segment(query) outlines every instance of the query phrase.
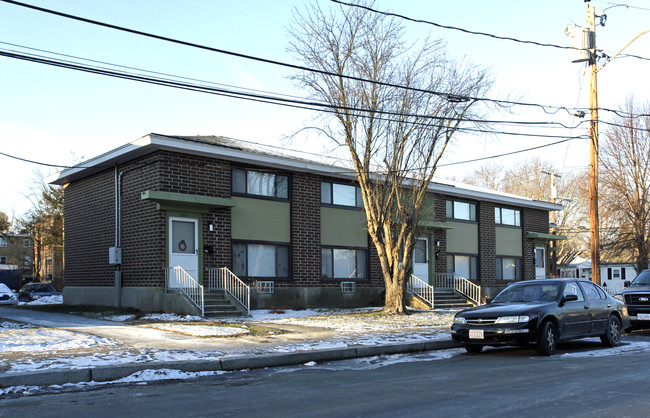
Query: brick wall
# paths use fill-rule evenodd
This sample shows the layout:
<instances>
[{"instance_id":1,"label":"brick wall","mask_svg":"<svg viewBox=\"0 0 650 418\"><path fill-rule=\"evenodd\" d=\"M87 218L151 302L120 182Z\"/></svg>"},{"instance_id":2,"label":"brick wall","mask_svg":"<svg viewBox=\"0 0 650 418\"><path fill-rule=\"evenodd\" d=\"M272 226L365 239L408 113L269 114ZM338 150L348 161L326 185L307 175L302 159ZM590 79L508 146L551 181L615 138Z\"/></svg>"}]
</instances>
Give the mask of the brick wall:
<instances>
[{"instance_id":1,"label":"brick wall","mask_svg":"<svg viewBox=\"0 0 650 418\"><path fill-rule=\"evenodd\" d=\"M320 208L320 176L310 174L294 173L292 177L291 225L292 263L292 282L277 281L275 286L321 286L321 259Z\"/></svg>"},{"instance_id":2,"label":"brick wall","mask_svg":"<svg viewBox=\"0 0 650 418\"><path fill-rule=\"evenodd\" d=\"M435 273L447 273L447 231L443 228L434 228L434 256L436 257L435 264ZM436 194L434 196L434 212L435 220L439 222L446 222L446 197L442 195ZM440 242L438 246L436 246L436 242Z\"/></svg>"},{"instance_id":3,"label":"brick wall","mask_svg":"<svg viewBox=\"0 0 650 418\"><path fill-rule=\"evenodd\" d=\"M530 280L535 278L535 257L534 252L536 245L534 240L526 237L526 232L533 232L548 233L549 218L549 214L547 211L531 209L524 209L522 212L522 220L524 239L524 246L523 250L524 254L523 259L524 280ZM547 253L546 265L548 265L549 258Z\"/></svg>"},{"instance_id":4,"label":"brick wall","mask_svg":"<svg viewBox=\"0 0 650 418\"><path fill-rule=\"evenodd\" d=\"M479 257L478 261L479 267L479 280L481 285L488 286L496 284L496 260L495 262L496 247L495 234L496 234L494 209L495 205L490 202L478 202L478 208L479 250Z\"/></svg>"},{"instance_id":5,"label":"brick wall","mask_svg":"<svg viewBox=\"0 0 650 418\"><path fill-rule=\"evenodd\" d=\"M65 270L65 282L67 286L112 286L114 282L114 275L115 267L108 264L108 248L115 245L115 195L114 191L115 175L113 170L108 170L70 184L64 190L64 206L65 228L64 243L66 263Z\"/></svg>"}]
</instances>

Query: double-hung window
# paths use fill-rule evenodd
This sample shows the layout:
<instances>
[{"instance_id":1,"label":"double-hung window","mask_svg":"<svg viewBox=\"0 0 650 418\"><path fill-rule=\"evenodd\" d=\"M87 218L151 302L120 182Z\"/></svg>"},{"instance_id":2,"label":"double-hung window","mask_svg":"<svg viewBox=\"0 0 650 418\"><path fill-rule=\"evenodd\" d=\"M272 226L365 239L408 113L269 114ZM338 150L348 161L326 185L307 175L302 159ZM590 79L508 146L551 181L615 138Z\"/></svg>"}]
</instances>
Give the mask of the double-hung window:
<instances>
[{"instance_id":1,"label":"double-hung window","mask_svg":"<svg viewBox=\"0 0 650 418\"><path fill-rule=\"evenodd\" d=\"M363 203L360 187L352 185L347 185L328 182L321 182L321 203L325 205L344 206L356 208L363 208Z\"/></svg>"},{"instance_id":2,"label":"double-hung window","mask_svg":"<svg viewBox=\"0 0 650 418\"><path fill-rule=\"evenodd\" d=\"M290 274L290 256L289 245L251 242L234 242L232 247L233 249L233 273L238 276L242 277L257 278L289 278Z\"/></svg>"},{"instance_id":3,"label":"double-hung window","mask_svg":"<svg viewBox=\"0 0 650 418\"><path fill-rule=\"evenodd\" d=\"M475 203L464 202L462 201L446 200L446 218L450 219L461 220L467 221L476 222L477 218L477 207Z\"/></svg>"},{"instance_id":4,"label":"double-hung window","mask_svg":"<svg viewBox=\"0 0 650 418\"><path fill-rule=\"evenodd\" d=\"M498 225L521 226L521 214L520 210L500 207L495 207L495 223Z\"/></svg>"},{"instance_id":5,"label":"double-hung window","mask_svg":"<svg viewBox=\"0 0 650 418\"><path fill-rule=\"evenodd\" d=\"M460 276L470 280L478 280L478 257L474 255L448 254L447 257L447 272L457 274Z\"/></svg>"},{"instance_id":6,"label":"double-hung window","mask_svg":"<svg viewBox=\"0 0 650 418\"><path fill-rule=\"evenodd\" d=\"M345 248L340 248L322 247L322 279L365 279L367 276L367 249Z\"/></svg>"},{"instance_id":7,"label":"double-hung window","mask_svg":"<svg viewBox=\"0 0 650 418\"><path fill-rule=\"evenodd\" d=\"M282 199L289 199L289 176L280 174L244 169L236 168L232 170L232 192L238 194L260 196Z\"/></svg>"}]
</instances>

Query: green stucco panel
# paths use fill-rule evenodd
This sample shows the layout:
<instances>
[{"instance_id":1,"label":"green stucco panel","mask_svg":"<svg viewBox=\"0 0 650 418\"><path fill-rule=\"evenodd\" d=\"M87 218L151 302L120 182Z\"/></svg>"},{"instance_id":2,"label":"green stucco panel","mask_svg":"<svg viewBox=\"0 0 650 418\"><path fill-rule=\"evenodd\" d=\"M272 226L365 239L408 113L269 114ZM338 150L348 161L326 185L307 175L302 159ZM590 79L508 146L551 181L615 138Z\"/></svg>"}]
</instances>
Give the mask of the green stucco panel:
<instances>
[{"instance_id":1,"label":"green stucco panel","mask_svg":"<svg viewBox=\"0 0 650 418\"><path fill-rule=\"evenodd\" d=\"M497 226L495 230L496 248L496 256L509 256L522 257L522 240L523 238L522 229L518 228L510 228Z\"/></svg>"},{"instance_id":2,"label":"green stucco panel","mask_svg":"<svg viewBox=\"0 0 650 418\"><path fill-rule=\"evenodd\" d=\"M355 247L368 247L367 222L365 212L358 210L351 210L325 207L321 207L321 245Z\"/></svg>"},{"instance_id":3,"label":"green stucco panel","mask_svg":"<svg viewBox=\"0 0 650 418\"><path fill-rule=\"evenodd\" d=\"M446 249L448 253L475 254L478 254L478 224L466 222L458 222L448 221L447 223L452 228L447 230L447 247Z\"/></svg>"},{"instance_id":4,"label":"green stucco panel","mask_svg":"<svg viewBox=\"0 0 650 418\"><path fill-rule=\"evenodd\" d=\"M287 202L281 202L269 200L233 196L231 200L235 201L235 205L231 210L231 226L232 230L231 234L233 239L278 242L290 242L290 204Z\"/></svg>"}]
</instances>

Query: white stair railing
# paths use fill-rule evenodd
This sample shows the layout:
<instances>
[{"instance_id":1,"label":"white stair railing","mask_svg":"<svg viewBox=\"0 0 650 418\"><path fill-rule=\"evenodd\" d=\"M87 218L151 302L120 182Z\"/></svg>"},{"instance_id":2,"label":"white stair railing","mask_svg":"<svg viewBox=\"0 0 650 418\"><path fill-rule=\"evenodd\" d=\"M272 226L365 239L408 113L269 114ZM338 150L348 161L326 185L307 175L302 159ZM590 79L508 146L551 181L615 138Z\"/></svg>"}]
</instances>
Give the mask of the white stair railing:
<instances>
[{"instance_id":1,"label":"white stair railing","mask_svg":"<svg viewBox=\"0 0 650 418\"><path fill-rule=\"evenodd\" d=\"M223 267L224 268L216 268L208 269L208 289L223 290L227 292L245 309L247 313L250 313L250 287L241 280L227 268Z\"/></svg>"},{"instance_id":2,"label":"white stair railing","mask_svg":"<svg viewBox=\"0 0 650 418\"><path fill-rule=\"evenodd\" d=\"M417 296L423 300L430 304L432 309L434 308L434 288L430 285L414 275L411 275L408 281L407 286L407 291Z\"/></svg>"},{"instance_id":3,"label":"white stair railing","mask_svg":"<svg viewBox=\"0 0 650 418\"><path fill-rule=\"evenodd\" d=\"M435 276L435 288L442 289L455 289L455 273L435 273L434 278Z\"/></svg>"},{"instance_id":4,"label":"white stair railing","mask_svg":"<svg viewBox=\"0 0 650 418\"><path fill-rule=\"evenodd\" d=\"M481 305L481 288L480 286L461 276L454 273L454 288L457 292L461 294L473 302L477 305Z\"/></svg>"},{"instance_id":5,"label":"white stair railing","mask_svg":"<svg viewBox=\"0 0 650 418\"><path fill-rule=\"evenodd\" d=\"M204 290L203 286L180 266L166 268L166 285L167 289L178 290L189 298L192 303L197 306L201 312L201 316L204 316Z\"/></svg>"}]
</instances>

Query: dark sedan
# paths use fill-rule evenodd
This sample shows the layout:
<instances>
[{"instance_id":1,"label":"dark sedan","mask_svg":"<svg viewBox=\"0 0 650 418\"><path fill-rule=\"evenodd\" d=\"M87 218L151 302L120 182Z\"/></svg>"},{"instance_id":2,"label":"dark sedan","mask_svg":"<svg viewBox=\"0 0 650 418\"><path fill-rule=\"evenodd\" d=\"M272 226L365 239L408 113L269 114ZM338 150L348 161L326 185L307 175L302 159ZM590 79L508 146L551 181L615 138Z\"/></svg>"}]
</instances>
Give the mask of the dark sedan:
<instances>
[{"instance_id":1,"label":"dark sedan","mask_svg":"<svg viewBox=\"0 0 650 418\"><path fill-rule=\"evenodd\" d=\"M47 283L26 283L19 291L18 300L21 302L29 302L41 298L41 297L57 295L59 294L56 290L51 284Z\"/></svg>"},{"instance_id":2,"label":"dark sedan","mask_svg":"<svg viewBox=\"0 0 650 418\"><path fill-rule=\"evenodd\" d=\"M456 314L451 330L453 340L462 342L467 352L480 353L484 346L519 345L535 345L541 355L554 355L557 342L586 337L599 336L605 346L617 346L620 342L621 330L629 327L629 317L624 303L610 296L594 283L588 281L572 279L541 279L515 283L502 290L494 299L485 305L469 309Z\"/></svg>"}]
</instances>

